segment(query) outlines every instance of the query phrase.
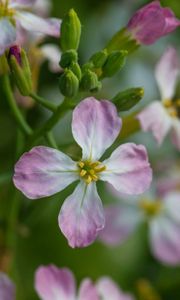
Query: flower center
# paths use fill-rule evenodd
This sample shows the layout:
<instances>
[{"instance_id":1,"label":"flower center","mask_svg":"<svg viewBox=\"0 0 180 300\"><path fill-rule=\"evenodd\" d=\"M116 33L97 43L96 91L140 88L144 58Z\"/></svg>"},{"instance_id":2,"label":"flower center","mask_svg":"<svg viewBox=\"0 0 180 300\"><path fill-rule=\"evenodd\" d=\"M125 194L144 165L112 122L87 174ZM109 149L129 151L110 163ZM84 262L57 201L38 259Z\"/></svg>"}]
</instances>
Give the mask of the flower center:
<instances>
[{"instance_id":1,"label":"flower center","mask_svg":"<svg viewBox=\"0 0 180 300\"><path fill-rule=\"evenodd\" d=\"M166 109L171 117L178 118L180 118L180 99L173 100L169 99L167 99L163 101L163 104Z\"/></svg>"},{"instance_id":2,"label":"flower center","mask_svg":"<svg viewBox=\"0 0 180 300\"><path fill-rule=\"evenodd\" d=\"M141 199L140 205L139 203L141 209L144 211L147 217L153 217L160 213L162 207L161 204L160 200L157 199L157 200L153 202L147 199L143 199L142 201Z\"/></svg>"},{"instance_id":3,"label":"flower center","mask_svg":"<svg viewBox=\"0 0 180 300\"><path fill-rule=\"evenodd\" d=\"M14 10L8 7L9 3L9 1L7 0L4 1L0 0L0 17L8 17L12 18L15 12Z\"/></svg>"},{"instance_id":4,"label":"flower center","mask_svg":"<svg viewBox=\"0 0 180 300\"><path fill-rule=\"evenodd\" d=\"M100 173L106 169L106 168L102 163L98 161L93 162L86 160L88 161L82 161L78 162L79 173L80 177L84 179L84 181L88 184L92 182L93 181L98 181L99 179L99 173Z\"/></svg>"}]
</instances>

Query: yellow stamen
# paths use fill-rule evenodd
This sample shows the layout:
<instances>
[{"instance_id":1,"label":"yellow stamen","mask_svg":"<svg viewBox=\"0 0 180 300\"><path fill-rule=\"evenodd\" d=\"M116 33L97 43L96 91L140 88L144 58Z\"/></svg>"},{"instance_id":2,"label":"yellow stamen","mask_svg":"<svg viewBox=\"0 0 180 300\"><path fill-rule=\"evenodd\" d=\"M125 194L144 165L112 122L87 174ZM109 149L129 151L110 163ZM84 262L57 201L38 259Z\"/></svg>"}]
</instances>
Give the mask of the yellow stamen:
<instances>
[{"instance_id":1,"label":"yellow stamen","mask_svg":"<svg viewBox=\"0 0 180 300\"><path fill-rule=\"evenodd\" d=\"M80 171L80 176L83 177L87 174L87 171L83 169Z\"/></svg>"},{"instance_id":2,"label":"yellow stamen","mask_svg":"<svg viewBox=\"0 0 180 300\"><path fill-rule=\"evenodd\" d=\"M88 176L85 180L86 183L88 184L92 182L92 178L89 174Z\"/></svg>"},{"instance_id":3,"label":"yellow stamen","mask_svg":"<svg viewBox=\"0 0 180 300\"><path fill-rule=\"evenodd\" d=\"M143 199L140 203L140 205L139 203L141 210L142 208L144 212L145 212L148 217L152 217L156 215L160 212L161 208L161 204L160 200L152 201L147 199Z\"/></svg>"},{"instance_id":4,"label":"yellow stamen","mask_svg":"<svg viewBox=\"0 0 180 300\"><path fill-rule=\"evenodd\" d=\"M97 181L99 180L99 176L96 174L98 174L106 169L106 167L101 164L102 163L98 161L92 162L88 160L86 161L81 161L77 163L77 164L79 168L79 173L80 177L84 179L84 181L88 184L92 182L93 181Z\"/></svg>"}]
</instances>

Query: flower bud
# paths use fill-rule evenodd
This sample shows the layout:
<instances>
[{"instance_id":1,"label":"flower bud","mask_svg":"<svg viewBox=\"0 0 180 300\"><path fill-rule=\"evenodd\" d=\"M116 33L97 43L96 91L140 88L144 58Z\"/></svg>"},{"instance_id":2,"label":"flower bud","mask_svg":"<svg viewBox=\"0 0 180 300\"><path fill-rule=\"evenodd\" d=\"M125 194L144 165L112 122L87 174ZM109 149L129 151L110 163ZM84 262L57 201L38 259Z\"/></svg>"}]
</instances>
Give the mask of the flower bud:
<instances>
[{"instance_id":1,"label":"flower bud","mask_svg":"<svg viewBox=\"0 0 180 300\"><path fill-rule=\"evenodd\" d=\"M72 62L73 63L76 63L78 60L78 56L76 51L72 49L67 51L63 53L62 52L61 58L60 65L62 68L66 68L70 66Z\"/></svg>"},{"instance_id":2,"label":"flower bud","mask_svg":"<svg viewBox=\"0 0 180 300\"><path fill-rule=\"evenodd\" d=\"M109 55L105 64L102 69L103 75L102 73L102 77L111 77L116 73L124 66L128 52L124 50L120 51L114 51L111 53Z\"/></svg>"},{"instance_id":3,"label":"flower bud","mask_svg":"<svg viewBox=\"0 0 180 300\"><path fill-rule=\"evenodd\" d=\"M133 107L141 100L144 95L144 90L145 89L137 87L139 88L134 88L128 89L124 91L118 93L112 100L116 106L118 111L125 111L129 110Z\"/></svg>"},{"instance_id":4,"label":"flower bud","mask_svg":"<svg viewBox=\"0 0 180 300\"><path fill-rule=\"evenodd\" d=\"M64 18L61 25L61 30L60 45L63 52L64 52L71 49L77 50L78 49L81 35L81 24L79 19L76 13L72 8Z\"/></svg>"},{"instance_id":5,"label":"flower bud","mask_svg":"<svg viewBox=\"0 0 180 300\"><path fill-rule=\"evenodd\" d=\"M3 75L8 73L9 72L9 68L6 56L5 54L4 54L0 56L0 75Z\"/></svg>"},{"instance_id":6,"label":"flower bud","mask_svg":"<svg viewBox=\"0 0 180 300\"><path fill-rule=\"evenodd\" d=\"M76 95L78 91L79 87L79 81L77 77L71 70L67 69L66 69L64 73L61 76L59 82L59 87L62 94L67 97L72 97Z\"/></svg>"},{"instance_id":7,"label":"flower bud","mask_svg":"<svg viewBox=\"0 0 180 300\"><path fill-rule=\"evenodd\" d=\"M90 70L86 70L83 75L82 78L81 82L81 86L82 90L87 91L95 92L99 90L101 87L101 82L98 81L98 77L97 76L95 72L94 74L94 72Z\"/></svg>"},{"instance_id":8,"label":"flower bud","mask_svg":"<svg viewBox=\"0 0 180 300\"><path fill-rule=\"evenodd\" d=\"M98 52L93 55L90 59L90 60L93 64L95 68L101 68L105 63L107 59L108 55L107 50L105 49L103 50Z\"/></svg>"},{"instance_id":9,"label":"flower bud","mask_svg":"<svg viewBox=\"0 0 180 300\"><path fill-rule=\"evenodd\" d=\"M32 83L31 72L28 59L25 51L18 46L14 46L10 48L8 56L8 60L9 66L13 76L13 79L20 92L23 96L28 96L32 90Z\"/></svg>"},{"instance_id":10,"label":"flower bud","mask_svg":"<svg viewBox=\"0 0 180 300\"><path fill-rule=\"evenodd\" d=\"M72 64L71 62L70 69L74 74L75 74L79 81L81 80L82 76L81 68L80 67L78 63L77 62L73 62Z\"/></svg>"}]
</instances>

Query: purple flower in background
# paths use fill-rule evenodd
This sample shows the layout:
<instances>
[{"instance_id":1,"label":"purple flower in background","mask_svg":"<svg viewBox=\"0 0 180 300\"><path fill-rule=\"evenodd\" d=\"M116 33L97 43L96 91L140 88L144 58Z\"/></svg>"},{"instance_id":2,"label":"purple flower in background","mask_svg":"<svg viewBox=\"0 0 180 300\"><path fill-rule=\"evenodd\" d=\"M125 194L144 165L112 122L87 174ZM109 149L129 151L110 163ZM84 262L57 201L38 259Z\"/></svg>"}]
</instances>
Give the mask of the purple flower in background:
<instances>
[{"instance_id":1,"label":"purple flower in background","mask_svg":"<svg viewBox=\"0 0 180 300\"><path fill-rule=\"evenodd\" d=\"M106 223L104 230L100 234L100 238L105 244L113 246L123 243L137 228L141 224L145 221L148 222L149 228L149 241L151 250L154 256L164 264L173 265L180 265L180 192L174 191L167 194L161 199L153 200L146 196L132 201L127 200L115 205L107 206L105 211ZM122 198L122 195L118 196Z\"/></svg>"},{"instance_id":2,"label":"purple flower in background","mask_svg":"<svg viewBox=\"0 0 180 300\"><path fill-rule=\"evenodd\" d=\"M54 300L58 299L67 300L125 300L133 300L134 297L121 291L117 285L108 277L103 277L95 284L89 279L85 279L81 284L78 293L76 290L76 286L74 277L70 270L65 268L60 269L53 265L47 266L41 266L37 269L35 277L35 288L41 300Z\"/></svg>"},{"instance_id":3,"label":"purple flower in background","mask_svg":"<svg viewBox=\"0 0 180 300\"><path fill-rule=\"evenodd\" d=\"M131 195L143 193L150 185L152 178L152 171L149 164L146 150L144 146L129 143L119 146L112 154L109 159L103 161L99 161L106 149L110 147L117 137L120 131L122 122L117 113L116 107L110 102L106 100L99 101L92 97L84 100L76 107L73 113L72 128L72 132L76 141L82 149L82 157L77 163L60 151L45 146L34 147L30 152L26 153L20 158L15 167L14 182L15 186L25 194L28 198L35 199L50 196L62 190L75 181L80 181L72 194L67 198L62 207L59 216L59 225L62 231L67 238L71 247L82 247L91 244L95 239L99 231L103 229L105 220L103 208L101 200L97 192L96 183L98 180L107 181L119 191Z\"/></svg>"},{"instance_id":4,"label":"purple flower in background","mask_svg":"<svg viewBox=\"0 0 180 300\"><path fill-rule=\"evenodd\" d=\"M0 272L0 299L3 300L15 300L15 287L13 283L11 281L4 273Z\"/></svg>"},{"instance_id":5,"label":"purple flower in background","mask_svg":"<svg viewBox=\"0 0 180 300\"><path fill-rule=\"evenodd\" d=\"M2 0L0 4L0 55L2 55L6 49L13 45L16 41L21 38L17 35L19 35L17 31L21 30L21 28L30 31L44 34L56 37L59 37L60 31L60 20L54 18L46 19L32 14L29 10L36 2L36 0L10 0L7 6L7 1Z\"/></svg>"},{"instance_id":6,"label":"purple flower in background","mask_svg":"<svg viewBox=\"0 0 180 300\"><path fill-rule=\"evenodd\" d=\"M152 132L159 145L162 143L166 135L170 132L171 134L173 144L180 150L180 99L174 99L176 85L179 74L180 66L176 51L174 48L168 48L157 65L155 73L156 79L160 90L161 96L162 101L155 101L146 108L141 112L139 113L137 117L139 120L143 131L147 132L148 131Z\"/></svg>"},{"instance_id":7,"label":"purple flower in background","mask_svg":"<svg viewBox=\"0 0 180 300\"><path fill-rule=\"evenodd\" d=\"M176 29L180 24L180 22L175 16L171 9L161 7L160 1L153 1L145 6L138 10L130 20L127 26L128 31L129 31L134 39L140 44L150 45L160 38L170 33Z\"/></svg>"}]
</instances>

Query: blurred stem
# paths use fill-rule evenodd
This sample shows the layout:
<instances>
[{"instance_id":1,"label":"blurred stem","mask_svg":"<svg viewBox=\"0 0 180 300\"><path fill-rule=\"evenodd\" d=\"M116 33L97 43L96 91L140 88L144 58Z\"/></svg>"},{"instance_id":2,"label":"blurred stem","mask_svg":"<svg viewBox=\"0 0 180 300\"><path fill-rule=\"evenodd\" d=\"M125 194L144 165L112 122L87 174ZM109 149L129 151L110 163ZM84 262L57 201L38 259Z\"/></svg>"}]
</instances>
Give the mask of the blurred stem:
<instances>
[{"instance_id":1,"label":"blurred stem","mask_svg":"<svg viewBox=\"0 0 180 300\"><path fill-rule=\"evenodd\" d=\"M53 132L47 132L46 134L45 132L45 137L47 141L50 146L56 149L58 149L58 146L56 142L52 133Z\"/></svg>"},{"instance_id":2,"label":"blurred stem","mask_svg":"<svg viewBox=\"0 0 180 300\"><path fill-rule=\"evenodd\" d=\"M12 115L13 113L14 118L19 126L23 132L25 134L30 136L33 132L31 128L27 123L24 118L20 110L17 105L16 101L12 92L10 83L9 78L7 75L4 75L2 79L3 84L3 88L8 102L11 109Z\"/></svg>"},{"instance_id":3,"label":"blurred stem","mask_svg":"<svg viewBox=\"0 0 180 300\"><path fill-rule=\"evenodd\" d=\"M123 139L127 138L131 135L139 131L140 131L140 124L138 120L137 118L136 120L136 114L137 116L138 112L134 112L130 115L126 116L122 118L122 128L118 137L118 139L122 140Z\"/></svg>"},{"instance_id":4,"label":"blurred stem","mask_svg":"<svg viewBox=\"0 0 180 300\"><path fill-rule=\"evenodd\" d=\"M67 99L65 98L63 102L58 106L56 111L53 114L42 127L35 131L34 133L30 139L30 144L32 144L40 137L46 134L46 133L51 131L51 130L64 115L70 110L75 107L75 105Z\"/></svg>"},{"instance_id":5,"label":"blurred stem","mask_svg":"<svg viewBox=\"0 0 180 300\"><path fill-rule=\"evenodd\" d=\"M57 106L49 101L48 101L43 98L32 92L30 93L30 97L32 97L36 102L40 104L44 107L53 112L55 112L57 110Z\"/></svg>"}]
</instances>

